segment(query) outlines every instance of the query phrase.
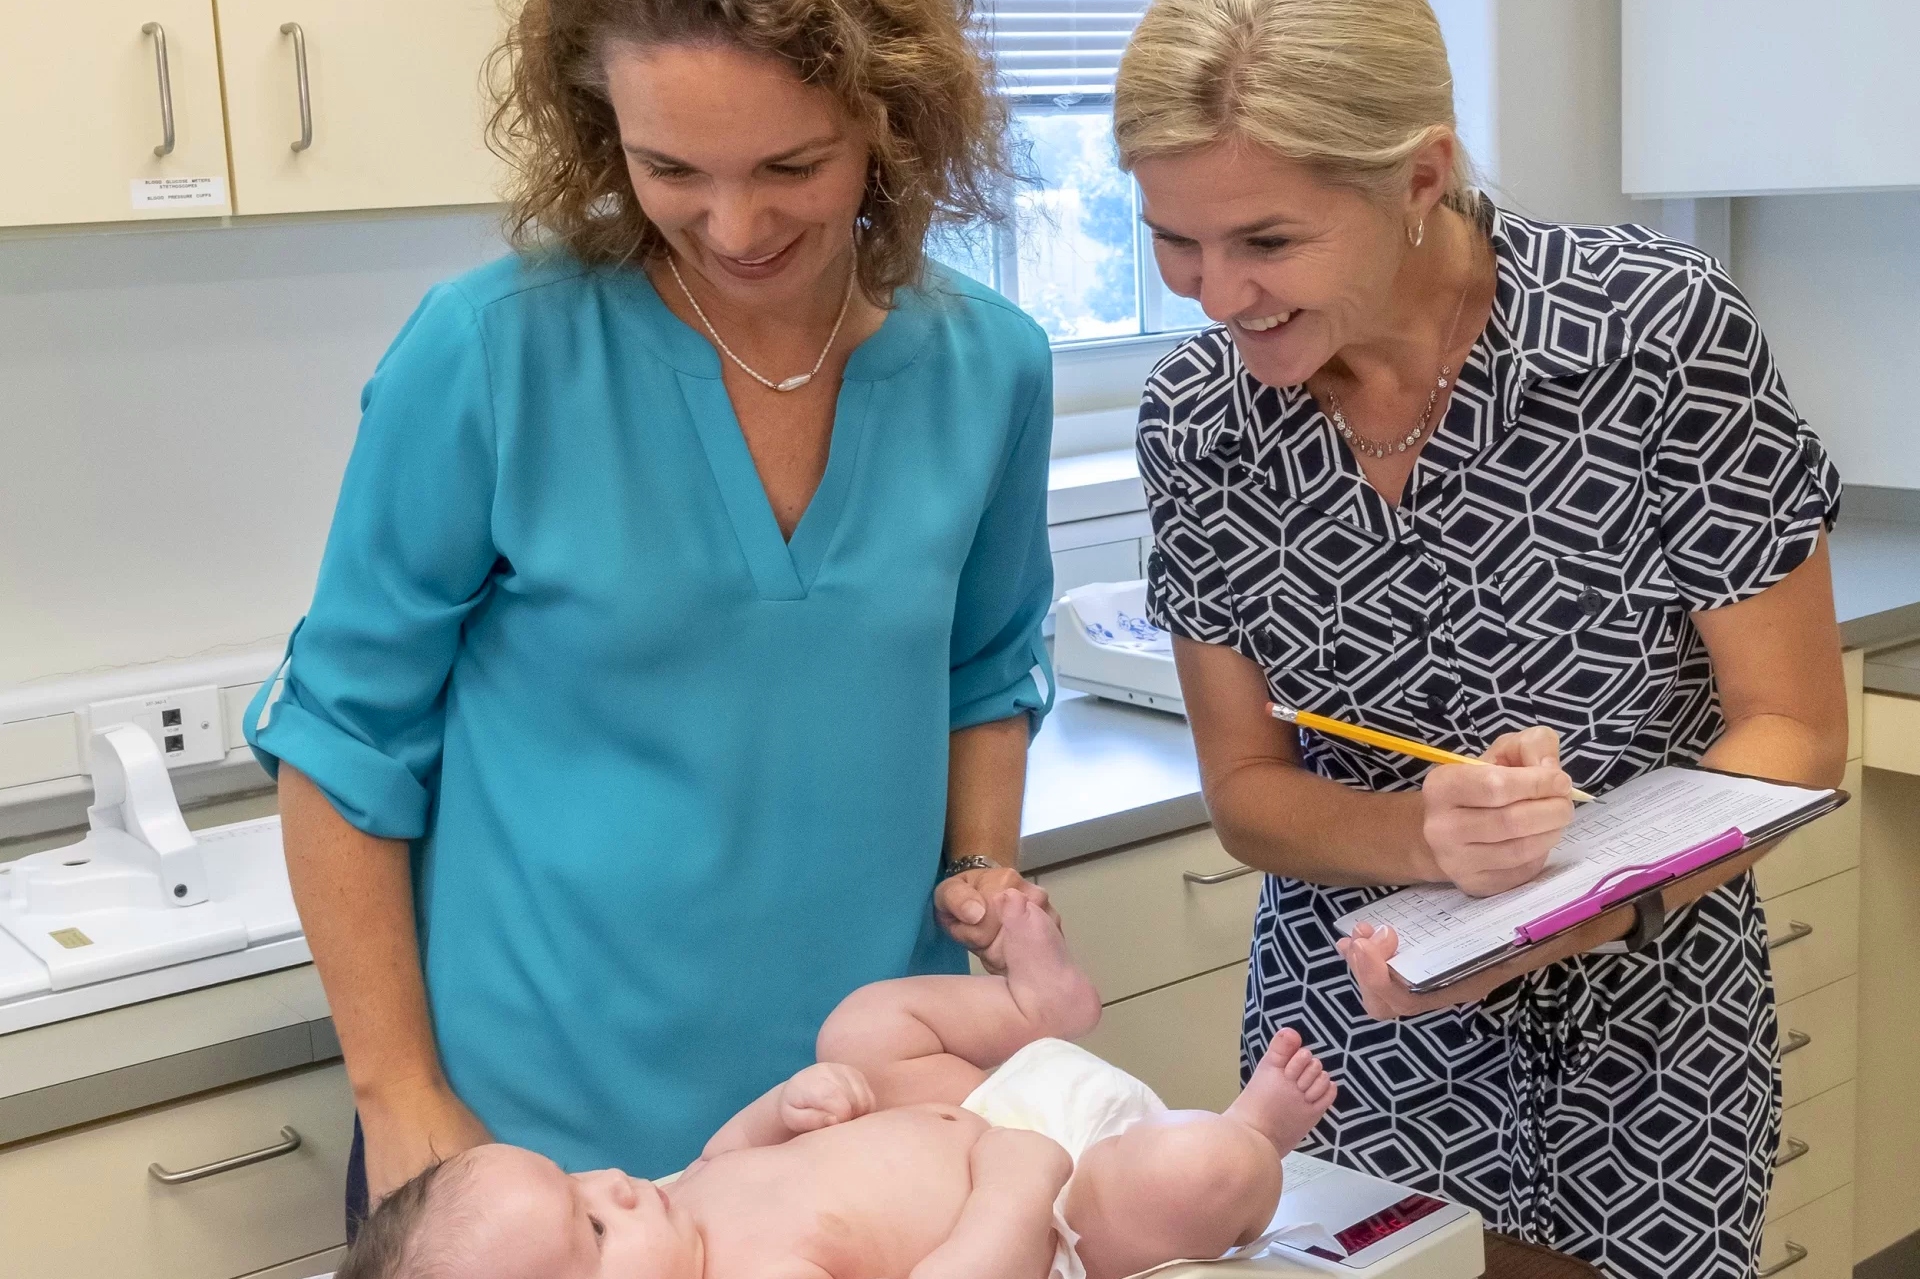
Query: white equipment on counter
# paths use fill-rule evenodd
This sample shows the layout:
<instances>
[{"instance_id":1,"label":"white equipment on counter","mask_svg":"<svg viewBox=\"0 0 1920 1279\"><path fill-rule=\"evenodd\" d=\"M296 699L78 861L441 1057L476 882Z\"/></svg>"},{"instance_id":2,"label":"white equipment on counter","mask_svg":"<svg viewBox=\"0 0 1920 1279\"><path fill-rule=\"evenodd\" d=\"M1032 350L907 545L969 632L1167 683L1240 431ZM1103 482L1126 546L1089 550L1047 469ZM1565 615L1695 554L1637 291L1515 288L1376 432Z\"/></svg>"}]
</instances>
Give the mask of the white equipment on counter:
<instances>
[{"instance_id":1,"label":"white equipment on counter","mask_svg":"<svg viewBox=\"0 0 1920 1279\"><path fill-rule=\"evenodd\" d=\"M1352 1279L1476 1279L1486 1270L1482 1219L1472 1209L1315 1158L1295 1153L1285 1158L1283 1193L1268 1231L1259 1239L1215 1262L1175 1263L1146 1273L1160 1279L1310 1279L1337 1274Z\"/></svg>"},{"instance_id":2,"label":"white equipment on counter","mask_svg":"<svg viewBox=\"0 0 1920 1279\"><path fill-rule=\"evenodd\" d=\"M1170 635L1146 621L1145 580L1084 585L1065 594L1057 603L1054 657L1055 675L1059 685L1105 698L1184 715L1184 704L1174 666Z\"/></svg>"},{"instance_id":3,"label":"white equipment on counter","mask_svg":"<svg viewBox=\"0 0 1920 1279\"><path fill-rule=\"evenodd\" d=\"M98 729L89 740L96 802L88 809L89 833L77 844L0 863L0 1034L305 962L309 958L286 876L278 817L238 824L195 835L184 824L161 753L145 731L128 723Z\"/></svg>"}]
</instances>

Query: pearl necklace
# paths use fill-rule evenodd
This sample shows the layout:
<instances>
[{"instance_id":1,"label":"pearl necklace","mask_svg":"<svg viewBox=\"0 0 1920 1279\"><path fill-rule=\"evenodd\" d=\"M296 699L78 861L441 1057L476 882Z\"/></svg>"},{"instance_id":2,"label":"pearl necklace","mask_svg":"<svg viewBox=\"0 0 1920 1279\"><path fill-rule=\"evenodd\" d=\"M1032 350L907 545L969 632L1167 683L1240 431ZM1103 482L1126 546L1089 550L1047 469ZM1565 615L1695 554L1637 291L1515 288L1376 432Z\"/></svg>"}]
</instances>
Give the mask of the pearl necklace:
<instances>
[{"instance_id":1,"label":"pearl necklace","mask_svg":"<svg viewBox=\"0 0 1920 1279\"><path fill-rule=\"evenodd\" d=\"M725 343L681 276L673 257L670 253L667 258L669 267L681 290L720 350L743 371L759 383L776 392L791 392L809 384L821 369L837 338L849 309L858 270L850 269L846 292L829 338L810 372L789 377L777 383L751 368Z\"/></svg>"},{"instance_id":2,"label":"pearl necklace","mask_svg":"<svg viewBox=\"0 0 1920 1279\"><path fill-rule=\"evenodd\" d=\"M1328 387L1324 391L1334 427L1343 440L1357 452L1378 460L1393 454L1405 452L1427 435L1439 394L1448 387L1453 370L1451 365L1443 362L1419 419L1411 431L1400 440L1380 443L1358 435L1348 423L1338 396ZM1465 300L1473 282L1470 271L1469 282L1462 288L1449 329L1443 353L1453 347Z\"/></svg>"}]
</instances>

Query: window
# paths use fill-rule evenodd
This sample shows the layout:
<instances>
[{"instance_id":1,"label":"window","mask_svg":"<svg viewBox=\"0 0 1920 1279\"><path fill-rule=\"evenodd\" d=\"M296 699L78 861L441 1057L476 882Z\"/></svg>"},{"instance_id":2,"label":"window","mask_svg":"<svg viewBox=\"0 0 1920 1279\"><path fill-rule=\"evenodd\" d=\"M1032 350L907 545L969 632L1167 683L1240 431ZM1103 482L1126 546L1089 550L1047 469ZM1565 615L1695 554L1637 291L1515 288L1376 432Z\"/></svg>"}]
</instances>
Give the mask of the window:
<instances>
[{"instance_id":1,"label":"window","mask_svg":"<svg viewBox=\"0 0 1920 1279\"><path fill-rule=\"evenodd\" d=\"M997 289L1032 314L1057 343L1117 338L1196 328L1208 323L1197 304L1167 291L1154 264L1149 235L1140 222L1138 187L1118 168L1111 137L1111 89L1120 54L1147 0L994 0L985 10L985 34L993 46L1004 89L1014 106L1015 147L1027 158L1031 179L1012 193L1008 224L990 231L948 234L936 240L932 256Z\"/></svg>"}]
</instances>

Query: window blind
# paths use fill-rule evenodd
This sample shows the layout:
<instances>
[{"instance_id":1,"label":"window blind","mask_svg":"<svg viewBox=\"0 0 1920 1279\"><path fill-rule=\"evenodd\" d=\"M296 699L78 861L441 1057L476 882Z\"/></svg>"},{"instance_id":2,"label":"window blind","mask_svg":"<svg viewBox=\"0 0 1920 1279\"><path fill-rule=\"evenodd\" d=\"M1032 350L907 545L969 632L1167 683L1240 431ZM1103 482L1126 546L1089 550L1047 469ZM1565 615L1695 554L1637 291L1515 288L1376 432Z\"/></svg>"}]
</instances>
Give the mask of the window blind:
<instances>
[{"instance_id":1,"label":"window blind","mask_svg":"<svg viewBox=\"0 0 1920 1279\"><path fill-rule=\"evenodd\" d=\"M1004 90L1009 96L1030 99L1111 95L1120 57L1149 0L985 0L984 18Z\"/></svg>"}]
</instances>

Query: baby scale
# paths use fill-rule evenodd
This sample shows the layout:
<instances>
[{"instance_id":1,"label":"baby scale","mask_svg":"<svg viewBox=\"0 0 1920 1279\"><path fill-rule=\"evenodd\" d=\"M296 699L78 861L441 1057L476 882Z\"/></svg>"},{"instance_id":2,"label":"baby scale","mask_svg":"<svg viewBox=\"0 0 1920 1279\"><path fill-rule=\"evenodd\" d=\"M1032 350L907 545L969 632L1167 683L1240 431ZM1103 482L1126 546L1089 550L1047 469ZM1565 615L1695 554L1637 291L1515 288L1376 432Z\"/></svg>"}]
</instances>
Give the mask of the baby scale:
<instances>
[{"instance_id":1,"label":"baby scale","mask_svg":"<svg viewBox=\"0 0 1920 1279\"><path fill-rule=\"evenodd\" d=\"M1176 1263L1146 1273L1158 1279L1312 1279L1319 1276L1346 1276L1350 1279L1477 1279L1485 1272L1486 1258L1482 1219L1472 1209L1297 1152L1284 1160L1284 1190L1269 1229L1261 1238L1217 1261Z\"/></svg>"},{"instance_id":2,"label":"baby scale","mask_svg":"<svg viewBox=\"0 0 1920 1279\"><path fill-rule=\"evenodd\" d=\"M129 723L94 731L89 743L95 797L88 811L89 832L78 843L0 863L0 1034L304 963L310 958L290 893L277 816L195 833L186 828L160 751L144 730Z\"/></svg>"},{"instance_id":3,"label":"baby scale","mask_svg":"<svg viewBox=\"0 0 1920 1279\"><path fill-rule=\"evenodd\" d=\"M1147 621L1145 580L1089 584L1065 593L1056 606L1054 660L1056 679L1061 686L1108 699L1184 715L1184 704L1174 665L1170 635Z\"/></svg>"}]
</instances>

